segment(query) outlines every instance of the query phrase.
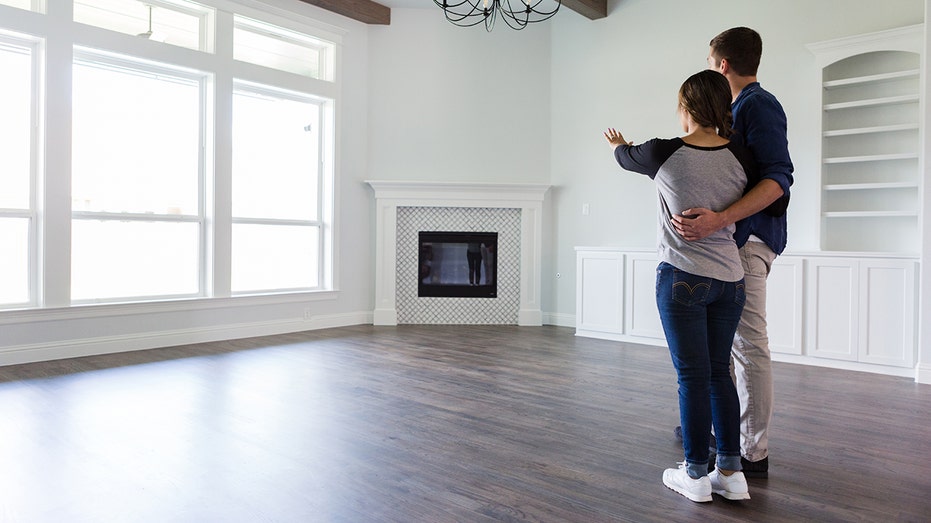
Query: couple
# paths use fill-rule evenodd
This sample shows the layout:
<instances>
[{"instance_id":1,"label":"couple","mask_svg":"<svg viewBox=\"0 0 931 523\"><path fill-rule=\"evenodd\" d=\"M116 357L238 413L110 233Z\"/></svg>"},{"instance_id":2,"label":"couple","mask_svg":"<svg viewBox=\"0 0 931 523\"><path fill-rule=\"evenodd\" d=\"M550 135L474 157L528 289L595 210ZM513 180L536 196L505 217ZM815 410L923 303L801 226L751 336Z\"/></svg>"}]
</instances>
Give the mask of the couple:
<instances>
[{"instance_id":1,"label":"couple","mask_svg":"<svg viewBox=\"0 0 931 523\"><path fill-rule=\"evenodd\" d=\"M696 502L711 501L713 492L729 499L750 499L745 477L766 477L768 470L767 427L772 414L773 387L765 320L765 284L772 262L786 247L786 209L793 170L787 147L785 114L779 102L755 81L763 46L759 35L750 28L738 27L723 32L710 41L709 69L689 77L680 88L678 114L685 134L682 138L650 140L636 147L613 128L603 133L622 168L650 176L657 184L661 228L656 286L657 304L678 379L680 418L685 461L681 467L664 471L664 485ZM709 473L709 435L713 426L716 437L716 467ZM733 354L736 387L728 369Z\"/></svg>"}]
</instances>

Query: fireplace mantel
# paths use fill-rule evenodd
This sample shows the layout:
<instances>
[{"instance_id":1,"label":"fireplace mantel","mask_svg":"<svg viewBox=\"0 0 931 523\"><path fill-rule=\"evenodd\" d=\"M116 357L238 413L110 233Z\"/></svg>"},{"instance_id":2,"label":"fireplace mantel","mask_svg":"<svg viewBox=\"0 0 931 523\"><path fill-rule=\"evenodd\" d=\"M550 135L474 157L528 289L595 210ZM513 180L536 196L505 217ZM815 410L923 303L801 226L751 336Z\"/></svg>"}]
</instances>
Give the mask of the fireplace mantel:
<instances>
[{"instance_id":1,"label":"fireplace mantel","mask_svg":"<svg viewBox=\"0 0 931 523\"><path fill-rule=\"evenodd\" d=\"M535 326L543 325L540 297L542 281L542 204L549 185L463 182L365 181L374 189L376 212L376 284L374 318L374 325L397 325L396 288L397 256L397 207L505 208L516 208L521 210L520 259L520 306L518 314L518 325Z\"/></svg>"}]
</instances>

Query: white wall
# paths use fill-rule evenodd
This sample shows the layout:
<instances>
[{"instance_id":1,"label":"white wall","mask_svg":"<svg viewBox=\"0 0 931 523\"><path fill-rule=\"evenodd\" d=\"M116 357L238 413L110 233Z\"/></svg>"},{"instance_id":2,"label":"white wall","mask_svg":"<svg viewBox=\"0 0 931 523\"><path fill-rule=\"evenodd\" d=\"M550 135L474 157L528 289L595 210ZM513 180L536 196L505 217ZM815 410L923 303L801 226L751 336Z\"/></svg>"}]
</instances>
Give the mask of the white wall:
<instances>
[{"instance_id":1,"label":"white wall","mask_svg":"<svg viewBox=\"0 0 931 523\"><path fill-rule=\"evenodd\" d=\"M923 23L924 0L898 0L881 4L865 0L782 0L778 2L759 0L709 0L701 3L684 0L609 0L609 17L593 22L569 13L559 15L552 23L552 188L551 193L554 216L551 250L544 257L544 309L557 317L567 317L575 311L575 246L615 246L651 249L655 244L655 191L650 179L618 169L600 133L605 127L615 126L636 143L657 136L669 137L680 134L675 116L677 88L687 76L704 68L710 39L722 30L741 24L760 31L765 46L759 76L762 85L780 98L789 119L789 144L795 167L796 179L789 216L789 252L818 250L818 200L821 194L811 174L820 168L813 146L820 138L817 94L812 88L820 74L805 43ZM591 215L581 215L582 203L590 203Z\"/></svg>"},{"instance_id":2,"label":"white wall","mask_svg":"<svg viewBox=\"0 0 931 523\"><path fill-rule=\"evenodd\" d=\"M265 0L269 4L307 14L344 29L339 126L337 201L337 293L332 298L315 302L307 298L224 300L178 307L169 303L0 313L0 363L149 347L370 321L374 300L374 238L373 196L363 179L551 183L544 224L543 311L552 323L571 323L575 309L575 245L608 245L651 248L655 240L653 182L618 170L600 133L607 126L617 126L635 141L678 134L674 114L676 89L686 76L704 67L708 41L719 31L738 24L759 29L765 41L760 80L784 102L790 121L790 144L797 176L790 219L790 250L815 250L819 189L804 176L819 167L810 145L817 140L819 109L810 85L816 71L806 43L924 22L924 0L894 0L880 4L864 0L707 0L609 0L609 18L593 22L565 8L550 21L516 33L502 24L492 32L450 26L436 8L392 10L391 26L368 26L293 0ZM590 203L591 215L581 216L581 203Z\"/></svg>"},{"instance_id":3,"label":"white wall","mask_svg":"<svg viewBox=\"0 0 931 523\"><path fill-rule=\"evenodd\" d=\"M378 180L403 180L509 182L544 183L549 180L550 118L550 45L549 28L542 24L517 32L509 29L503 22L490 34L482 27L458 28L445 21L440 8L426 9L393 9L391 26L374 26L370 29L369 146L369 177Z\"/></svg>"},{"instance_id":4,"label":"white wall","mask_svg":"<svg viewBox=\"0 0 931 523\"><path fill-rule=\"evenodd\" d=\"M336 223L336 282L338 291L321 296L306 294L277 297L249 297L191 301L14 311L0 312L0 364L4 364L148 348L194 342L371 322L374 281L370 194L362 182L367 176L367 142L368 26L294 0L262 0L264 4L318 20L342 34L341 97L337 108L338 130ZM49 132L49 149L52 155L60 154L61 132ZM253 7L260 3L252 0L240 0Z\"/></svg>"},{"instance_id":5,"label":"white wall","mask_svg":"<svg viewBox=\"0 0 931 523\"><path fill-rule=\"evenodd\" d=\"M679 134L675 112L677 88L687 76L705 67L709 40L723 29L744 24L760 31L765 44L759 77L763 85L779 97L788 114L790 149L797 170L789 221L789 253L819 250L819 188L817 182L820 111L816 86L820 75L807 43L924 23L925 0L894 0L879 4L871 0L729 0L609 0L609 17L594 22L565 8L549 22L519 33L500 25L493 33L450 26L433 6L422 9L393 9L391 26L370 29L371 68L369 173L372 179L469 180L550 183L544 223L543 300L544 322L574 326L575 302L575 246L614 246L652 249L655 244L655 192L651 180L618 169L600 133L608 126L618 127L633 141ZM589 203L590 215L582 216L582 203ZM496 89L509 95L495 98Z\"/></svg>"}]
</instances>

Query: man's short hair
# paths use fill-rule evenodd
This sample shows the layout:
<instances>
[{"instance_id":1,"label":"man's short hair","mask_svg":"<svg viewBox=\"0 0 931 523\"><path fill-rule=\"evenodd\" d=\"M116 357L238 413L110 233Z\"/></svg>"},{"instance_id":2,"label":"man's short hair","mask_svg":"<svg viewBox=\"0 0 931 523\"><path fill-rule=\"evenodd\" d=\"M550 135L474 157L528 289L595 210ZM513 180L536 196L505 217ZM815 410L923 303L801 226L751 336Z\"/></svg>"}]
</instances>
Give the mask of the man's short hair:
<instances>
[{"instance_id":1,"label":"man's short hair","mask_svg":"<svg viewBox=\"0 0 931 523\"><path fill-rule=\"evenodd\" d=\"M755 30L745 27L736 27L724 31L713 38L710 43L712 55L717 60L726 59L731 69L740 76L756 76L762 53L762 40L760 36Z\"/></svg>"}]
</instances>

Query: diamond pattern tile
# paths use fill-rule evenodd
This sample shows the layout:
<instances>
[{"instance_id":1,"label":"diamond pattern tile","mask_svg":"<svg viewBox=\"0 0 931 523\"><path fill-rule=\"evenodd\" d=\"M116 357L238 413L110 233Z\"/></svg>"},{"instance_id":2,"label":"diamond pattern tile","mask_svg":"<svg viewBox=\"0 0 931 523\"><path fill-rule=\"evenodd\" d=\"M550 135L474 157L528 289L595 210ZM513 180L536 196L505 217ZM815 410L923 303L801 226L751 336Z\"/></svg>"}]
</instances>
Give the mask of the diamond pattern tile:
<instances>
[{"instance_id":1,"label":"diamond pattern tile","mask_svg":"<svg viewBox=\"0 0 931 523\"><path fill-rule=\"evenodd\" d=\"M517 324L520 304L520 209L456 207L397 207L397 254L396 301L398 324ZM496 298L452 298L418 297L418 234L422 231L498 232L498 289Z\"/></svg>"}]
</instances>

